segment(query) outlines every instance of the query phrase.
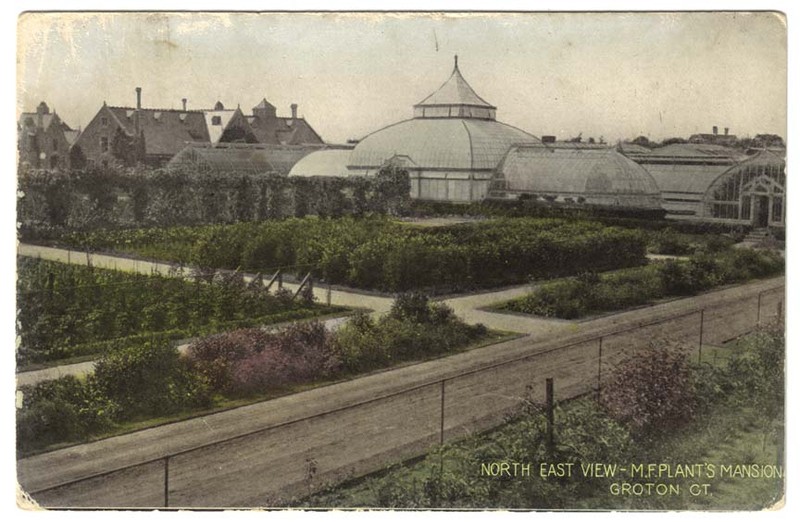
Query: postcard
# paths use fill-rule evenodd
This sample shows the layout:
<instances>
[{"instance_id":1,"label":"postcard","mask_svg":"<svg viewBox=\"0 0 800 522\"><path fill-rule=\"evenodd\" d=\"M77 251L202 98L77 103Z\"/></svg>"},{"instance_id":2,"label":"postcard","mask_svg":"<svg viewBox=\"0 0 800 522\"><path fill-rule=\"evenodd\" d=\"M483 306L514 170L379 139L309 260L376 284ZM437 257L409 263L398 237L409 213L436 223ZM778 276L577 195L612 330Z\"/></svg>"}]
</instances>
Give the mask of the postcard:
<instances>
[{"instance_id":1,"label":"postcard","mask_svg":"<svg viewBox=\"0 0 800 522\"><path fill-rule=\"evenodd\" d=\"M336 509L602 511L753 511L781 509L785 502L785 416L787 20L780 12L108 12L23 12L17 21L17 252L16 449L20 509Z\"/></svg>"}]
</instances>

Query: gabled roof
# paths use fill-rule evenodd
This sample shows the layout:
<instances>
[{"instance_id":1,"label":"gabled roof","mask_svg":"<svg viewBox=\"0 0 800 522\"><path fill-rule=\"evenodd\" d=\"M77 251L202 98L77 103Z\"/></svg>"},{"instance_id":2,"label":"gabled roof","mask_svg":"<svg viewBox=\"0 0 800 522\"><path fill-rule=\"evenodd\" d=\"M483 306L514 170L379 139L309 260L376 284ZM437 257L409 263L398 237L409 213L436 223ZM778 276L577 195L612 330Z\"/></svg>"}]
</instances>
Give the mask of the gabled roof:
<instances>
[{"instance_id":1,"label":"gabled roof","mask_svg":"<svg viewBox=\"0 0 800 522\"><path fill-rule=\"evenodd\" d=\"M210 141L209 131L206 125L204 112L200 111L164 110L159 109L139 109L140 130L144 133L146 154L159 155L174 155L183 149L187 143L196 142L206 142ZM107 106L107 108L126 133L132 137L135 133L135 127L136 109L129 107L117 107Z\"/></svg>"},{"instance_id":2,"label":"gabled roof","mask_svg":"<svg viewBox=\"0 0 800 522\"><path fill-rule=\"evenodd\" d=\"M317 144L324 144L323 140L309 124L303 118L279 117L265 119L256 117L246 117L250 123L252 131L260 143L269 144L292 145Z\"/></svg>"},{"instance_id":3,"label":"gabled roof","mask_svg":"<svg viewBox=\"0 0 800 522\"><path fill-rule=\"evenodd\" d=\"M59 117L54 113L46 113L41 115L42 119L42 128L46 131L54 121L61 125L62 129L66 131L71 130L69 126L61 121ZM19 128L25 128L28 120L32 121L32 125L37 128L38 122L39 114L35 112L24 112L20 115L19 124Z\"/></svg>"},{"instance_id":4,"label":"gabled roof","mask_svg":"<svg viewBox=\"0 0 800 522\"><path fill-rule=\"evenodd\" d=\"M435 92L417 104L415 107L428 106L470 106L496 109L496 108L478 96L472 88L463 77L458 67L458 57L455 56L454 68L449 79Z\"/></svg>"},{"instance_id":5,"label":"gabled roof","mask_svg":"<svg viewBox=\"0 0 800 522\"><path fill-rule=\"evenodd\" d=\"M80 134L80 131L76 130L65 130L64 132L64 136L68 144L71 146L74 144Z\"/></svg>"},{"instance_id":6,"label":"gabled roof","mask_svg":"<svg viewBox=\"0 0 800 522\"><path fill-rule=\"evenodd\" d=\"M262 101L257 104L253 109L264 109L266 108L271 109L276 109L276 107L267 101L266 98L263 98Z\"/></svg>"},{"instance_id":7,"label":"gabled roof","mask_svg":"<svg viewBox=\"0 0 800 522\"><path fill-rule=\"evenodd\" d=\"M216 109L203 111L209 135L209 138L212 143L217 143L220 139L235 113L239 109ZM216 125L214 123L216 117L218 117L220 123Z\"/></svg>"}]
</instances>

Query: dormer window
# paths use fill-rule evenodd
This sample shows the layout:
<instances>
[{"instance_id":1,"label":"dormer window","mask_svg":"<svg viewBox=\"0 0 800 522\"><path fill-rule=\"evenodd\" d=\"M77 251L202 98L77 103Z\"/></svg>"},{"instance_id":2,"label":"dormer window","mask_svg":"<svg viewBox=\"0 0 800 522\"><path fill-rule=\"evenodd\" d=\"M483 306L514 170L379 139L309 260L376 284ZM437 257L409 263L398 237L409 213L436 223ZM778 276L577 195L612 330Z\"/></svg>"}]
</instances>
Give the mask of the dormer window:
<instances>
[{"instance_id":1,"label":"dormer window","mask_svg":"<svg viewBox=\"0 0 800 522\"><path fill-rule=\"evenodd\" d=\"M163 113L159 112L154 112L153 114L154 120L159 121L160 121L161 115Z\"/></svg>"},{"instance_id":2,"label":"dormer window","mask_svg":"<svg viewBox=\"0 0 800 522\"><path fill-rule=\"evenodd\" d=\"M185 113L181 113L179 116L179 118L181 122L185 122L187 117L187 114Z\"/></svg>"},{"instance_id":3,"label":"dormer window","mask_svg":"<svg viewBox=\"0 0 800 522\"><path fill-rule=\"evenodd\" d=\"M212 116L212 125L218 126L216 125L221 125L221 116Z\"/></svg>"}]
</instances>

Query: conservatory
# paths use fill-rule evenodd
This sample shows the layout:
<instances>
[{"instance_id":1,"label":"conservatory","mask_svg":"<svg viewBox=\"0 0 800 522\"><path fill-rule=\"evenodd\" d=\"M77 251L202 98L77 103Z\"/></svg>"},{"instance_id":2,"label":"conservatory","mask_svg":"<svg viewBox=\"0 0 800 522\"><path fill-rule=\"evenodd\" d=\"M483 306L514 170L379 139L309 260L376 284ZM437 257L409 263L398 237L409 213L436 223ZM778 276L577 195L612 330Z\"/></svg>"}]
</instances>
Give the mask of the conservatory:
<instances>
[{"instance_id":1,"label":"conservatory","mask_svg":"<svg viewBox=\"0 0 800 522\"><path fill-rule=\"evenodd\" d=\"M733 166L714 180L704 194L701 212L704 219L735 221L750 224L756 228L775 227L784 227L786 210L786 178L784 157L770 151L764 150Z\"/></svg>"}]
</instances>

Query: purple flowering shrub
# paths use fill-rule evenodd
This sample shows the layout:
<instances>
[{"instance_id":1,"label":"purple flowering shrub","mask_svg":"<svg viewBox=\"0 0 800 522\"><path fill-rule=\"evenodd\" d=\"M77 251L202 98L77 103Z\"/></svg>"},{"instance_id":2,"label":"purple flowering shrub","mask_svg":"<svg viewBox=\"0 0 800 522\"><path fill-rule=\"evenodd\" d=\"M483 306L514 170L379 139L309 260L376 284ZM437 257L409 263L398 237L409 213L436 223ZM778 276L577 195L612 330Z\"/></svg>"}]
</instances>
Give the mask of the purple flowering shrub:
<instances>
[{"instance_id":1,"label":"purple flowering shrub","mask_svg":"<svg viewBox=\"0 0 800 522\"><path fill-rule=\"evenodd\" d=\"M341 368L340 360L332 348L332 336L319 321L293 324L284 330L275 333L257 329L246 329L213 336L196 342L191 345L187 354L195 370L206 377L215 391L223 393L250 394L314 381L335 375Z\"/></svg>"}]
</instances>

